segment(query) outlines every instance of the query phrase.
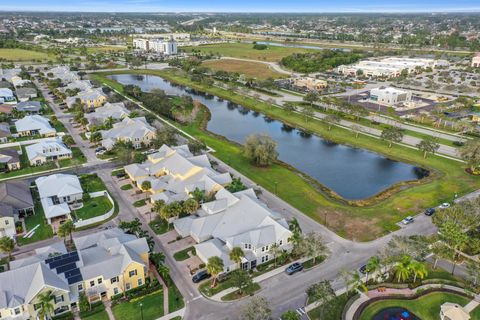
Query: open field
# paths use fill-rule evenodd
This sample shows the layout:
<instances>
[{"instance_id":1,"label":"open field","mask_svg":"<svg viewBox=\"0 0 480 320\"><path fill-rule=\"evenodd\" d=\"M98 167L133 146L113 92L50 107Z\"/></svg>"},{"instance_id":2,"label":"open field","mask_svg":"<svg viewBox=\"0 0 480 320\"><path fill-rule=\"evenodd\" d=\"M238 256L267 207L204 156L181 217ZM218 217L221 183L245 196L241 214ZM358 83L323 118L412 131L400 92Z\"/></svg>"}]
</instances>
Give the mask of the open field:
<instances>
[{"instance_id":1,"label":"open field","mask_svg":"<svg viewBox=\"0 0 480 320\"><path fill-rule=\"evenodd\" d=\"M271 69L268 65L258 62L245 61L230 59L221 59L219 60L211 60L205 61L202 65L210 68L213 70L220 70L224 71L237 73L242 74L248 77L260 79L275 78L273 79L285 77L285 75L277 72Z\"/></svg>"},{"instance_id":2,"label":"open field","mask_svg":"<svg viewBox=\"0 0 480 320\"><path fill-rule=\"evenodd\" d=\"M414 300L392 299L379 301L371 304L364 310L360 317L361 320L368 320L373 319L375 314L386 308L393 307L400 307L409 310L421 319L438 319L440 312L440 306L446 302L456 303L463 306L469 302L468 298L453 293L437 292L424 295Z\"/></svg>"},{"instance_id":3,"label":"open field","mask_svg":"<svg viewBox=\"0 0 480 320\"><path fill-rule=\"evenodd\" d=\"M45 53L30 50L18 49L0 48L0 59L4 59L10 61L22 61L43 60L47 60L51 59L53 60L54 58Z\"/></svg>"},{"instance_id":4,"label":"open field","mask_svg":"<svg viewBox=\"0 0 480 320\"><path fill-rule=\"evenodd\" d=\"M329 131L326 124L317 120L305 121L303 116L273 107L266 103L217 87L208 87L191 81L178 71L170 70L157 71L149 70L137 70L130 73L159 75L168 80L216 95L285 122L290 125L319 135L329 140L371 150L385 155L390 158L418 165L430 169L432 173L431 177L410 185L400 185L373 199L355 203L350 203L331 196L327 191L320 189L318 185L304 177L297 171L280 163L275 164L268 168L259 168L251 165L243 155L242 148L238 145L202 129L202 124L198 123L181 127L186 131L216 150L214 155L271 192L275 191L275 182L278 182L277 195L316 221L324 224L343 237L363 241L371 240L399 228L397 223L406 216L414 214L443 202L451 202L456 194L460 196L478 188L480 178L466 174L461 163L436 156L431 156L425 159L420 151L397 145L389 149L386 142L361 134L356 140L355 134L346 129L336 128ZM121 91L122 85L97 74L93 77Z\"/></svg>"},{"instance_id":5,"label":"open field","mask_svg":"<svg viewBox=\"0 0 480 320\"><path fill-rule=\"evenodd\" d=\"M209 53L216 54L227 57L233 57L275 62L279 61L284 57L296 53L314 52L318 50L311 50L299 48L293 48L273 46L268 46L268 48L264 50L259 50L253 49L253 44L249 43L224 43L222 44L218 44L189 47L182 47L183 51L190 52L193 50L202 52L203 53Z\"/></svg>"},{"instance_id":6,"label":"open field","mask_svg":"<svg viewBox=\"0 0 480 320\"><path fill-rule=\"evenodd\" d=\"M95 47L87 47L87 51L88 53L107 52L119 52L127 50L127 47L125 46L97 46Z\"/></svg>"}]
</instances>

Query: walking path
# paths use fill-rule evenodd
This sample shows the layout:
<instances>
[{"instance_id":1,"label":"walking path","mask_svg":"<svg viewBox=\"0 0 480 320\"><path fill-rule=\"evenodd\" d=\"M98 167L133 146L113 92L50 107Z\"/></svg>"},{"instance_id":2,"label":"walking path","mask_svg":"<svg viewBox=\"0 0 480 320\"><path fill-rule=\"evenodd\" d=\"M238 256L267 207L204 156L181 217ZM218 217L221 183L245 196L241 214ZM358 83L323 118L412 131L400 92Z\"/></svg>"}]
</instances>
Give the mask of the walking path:
<instances>
[{"instance_id":1,"label":"walking path","mask_svg":"<svg viewBox=\"0 0 480 320\"><path fill-rule=\"evenodd\" d=\"M112 311L111 306L111 300L104 300L103 303L105 307L105 310L108 316L109 320L115 320L115 318Z\"/></svg>"},{"instance_id":2,"label":"walking path","mask_svg":"<svg viewBox=\"0 0 480 320\"><path fill-rule=\"evenodd\" d=\"M150 270L152 270L155 277L162 286L163 292L164 301L163 302L164 313L167 314L169 313L169 297L168 290L169 290L166 284L163 279L159 274L155 266L151 263L150 264Z\"/></svg>"}]
</instances>

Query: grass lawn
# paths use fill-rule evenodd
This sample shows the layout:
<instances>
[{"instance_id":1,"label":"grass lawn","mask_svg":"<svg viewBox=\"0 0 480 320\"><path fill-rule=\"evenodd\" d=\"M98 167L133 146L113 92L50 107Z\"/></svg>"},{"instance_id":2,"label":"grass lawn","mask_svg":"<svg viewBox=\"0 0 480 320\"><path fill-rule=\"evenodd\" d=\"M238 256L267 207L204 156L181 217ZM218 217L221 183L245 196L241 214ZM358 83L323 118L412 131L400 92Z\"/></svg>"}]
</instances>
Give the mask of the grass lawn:
<instances>
[{"instance_id":1,"label":"grass lawn","mask_svg":"<svg viewBox=\"0 0 480 320\"><path fill-rule=\"evenodd\" d=\"M170 313L174 312L183 308L185 304L184 301L183 297L173 282L172 283L168 288L169 307L169 311Z\"/></svg>"},{"instance_id":2,"label":"grass lawn","mask_svg":"<svg viewBox=\"0 0 480 320\"><path fill-rule=\"evenodd\" d=\"M95 174L85 174L80 176L81 185L83 189L84 192L89 192L87 193L102 191L107 189L103 181Z\"/></svg>"},{"instance_id":3,"label":"grass lawn","mask_svg":"<svg viewBox=\"0 0 480 320\"><path fill-rule=\"evenodd\" d=\"M68 132L64 125L61 121L57 120L58 121L51 121L53 125L53 126L57 132Z\"/></svg>"},{"instance_id":4,"label":"grass lawn","mask_svg":"<svg viewBox=\"0 0 480 320\"><path fill-rule=\"evenodd\" d=\"M153 320L159 318L164 315L163 304L163 294L160 290L160 292L154 293L138 299L133 299L129 302L124 302L117 305L112 308L112 310L116 320L135 320L140 319L140 304L142 304L143 320Z\"/></svg>"},{"instance_id":5,"label":"grass lawn","mask_svg":"<svg viewBox=\"0 0 480 320\"><path fill-rule=\"evenodd\" d=\"M115 52L119 52L124 51L128 48L125 46L97 46L93 47L87 47L87 52L90 53L96 53Z\"/></svg>"},{"instance_id":6,"label":"grass lawn","mask_svg":"<svg viewBox=\"0 0 480 320\"><path fill-rule=\"evenodd\" d=\"M146 205L146 201L145 199L142 199L135 201L133 204L134 207L141 207Z\"/></svg>"},{"instance_id":7,"label":"grass lawn","mask_svg":"<svg viewBox=\"0 0 480 320\"><path fill-rule=\"evenodd\" d=\"M111 176L115 176L119 174L124 174L125 172L123 168L119 168L117 169L116 169L111 172Z\"/></svg>"},{"instance_id":8,"label":"grass lawn","mask_svg":"<svg viewBox=\"0 0 480 320\"><path fill-rule=\"evenodd\" d=\"M75 211L75 216L76 214L77 219L81 219L85 220L91 218L102 215L106 213L114 207L106 196L101 196L99 197L92 198L83 202L83 207Z\"/></svg>"},{"instance_id":9,"label":"grass lawn","mask_svg":"<svg viewBox=\"0 0 480 320\"><path fill-rule=\"evenodd\" d=\"M480 320L480 306L476 307L470 314L471 318L471 320Z\"/></svg>"},{"instance_id":10,"label":"grass lawn","mask_svg":"<svg viewBox=\"0 0 480 320\"><path fill-rule=\"evenodd\" d=\"M274 78L275 79L285 77L287 76L285 74L279 73L273 70L267 65L259 62L243 61L231 59L221 59L217 60L211 60L203 62L202 65L216 71L220 70L224 71L237 73L242 74L248 77L260 79Z\"/></svg>"},{"instance_id":11,"label":"grass lawn","mask_svg":"<svg viewBox=\"0 0 480 320\"><path fill-rule=\"evenodd\" d=\"M210 54L208 53L229 57L243 58L255 60L270 61L272 62L279 61L284 57L288 56L294 53L316 52L319 50L298 48L294 48L275 46L269 46L264 50L259 50L253 49L253 44L249 43L223 43L219 44L206 45L191 47L182 47L183 51L190 52L193 50L203 52L201 53Z\"/></svg>"},{"instance_id":12,"label":"grass lawn","mask_svg":"<svg viewBox=\"0 0 480 320\"><path fill-rule=\"evenodd\" d=\"M47 224L44 214L43 209L40 202L36 202L35 209L35 214L31 216L25 217L26 232L32 230L35 226L40 225L35 231L34 235L29 238L18 237L16 242L20 245L24 245L32 243L38 241L48 239L53 237L53 232L51 226Z\"/></svg>"},{"instance_id":13,"label":"grass lawn","mask_svg":"<svg viewBox=\"0 0 480 320\"><path fill-rule=\"evenodd\" d=\"M30 50L18 49L0 48L0 59L5 59L11 61L21 61L44 60L54 60L54 57L50 57L47 53L40 52Z\"/></svg>"},{"instance_id":14,"label":"grass lawn","mask_svg":"<svg viewBox=\"0 0 480 320\"><path fill-rule=\"evenodd\" d=\"M246 296L247 294L244 292L241 293L237 290L228 294L227 294L220 299L223 301L231 301L239 299ZM257 283L253 283L252 285L251 292L253 293L261 289L260 285Z\"/></svg>"},{"instance_id":15,"label":"grass lawn","mask_svg":"<svg viewBox=\"0 0 480 320\"><path fill-rule=\"evenodd\" d=\"M173 257L174 257L176 261L183 261L189 258L190 257L189 252L193 255L195 255L195 251L193 246L190 247L174 253Z\"/></svg>"},{"instance_id":16,"label":"grass lawn","mask_svg":"<svg viewBox=\"0 0 480 320\"><path fill-rule=\"evenodd\" d=\"M163 234L169 231L173 230L173 225L172 223L168 224L165 220L160 218L156 218L156 219L149 223L150 228L157 234Z\"/></svg>"},{"instance_id":17,"label":"grass lawn","mask_svg":"<svg viewBox=\"0 0 480 320\"><path fill-rule=\"evenodd\" d=\"M342 294L335 299L329 302L327 305L318 307L308 312L308 316L313 320L320 320L318 319L327 320L337 320L342 318L343 309L349 298L348 294Z\"/></svg>"},{"instance_id":18,"label":"grass lawn","mask_svg":"<svg viewBox=\"0 0 480 320\"><path fill-rule=\"evenodd\" d=\"M374 315L383 309L390 307L398 307L405 308L414 313L418 317L422 319L438 319L441 305L446 302L456 303L463 306L471 300L465 297L450 293L438 292L433 293L430 293L413 300L392 299L375 302L367 307L363 312L360 317L361 320L369 320L373 319Z\"/></svg>"},{"instance_id":19,"label":"grass lawn","mask_svg":"<svg viewBox=\"0 0 480 320\"><path fill-rule=\"evenodd\" d=\"M181 73L174 70L135 70L128 73L149 74L158 75L173 82L183 84L198 90L202 90L263 113L270 117L284 121L288 124L319 135L329 140L371 150L387 156L393 159L418 165L428 168L432 171L432 176L409 186L400 184L372 200L362 201L353 203L341 200L322 188L314 181L308 180L293 169L277 163L267 168L253 167L243 153L242 148L238 145L201 129L199 123L180 127L216 150L214 155L271 192L275 191L275 182L278 182L277 195L307 215L344 237L361 241L371 240L398 229L397 223L405 217L422 211L426 208L435 206L443 202L451 202L456 194L460 196L477 189L480 178L465 174L463 165L456 161L446 159L436 156L430 156L425 159L420 151L396 145L389 149L385 142L362 134L356 139L354 134L348 130L334 127L330 132L324 122L316 120L305 122L302 116L238 94L218 87L208 87L192 82ZM97 73L94 78L110 85L122 91L121 85L104 77Z\"/></svg>"},{"instance_id":20,"label":"grass lawn","mask_svg":"<svg viewBox=\"0 0 480 320\"><path fill-rule=\"evenodd\" d=\"M134 187L129 183L124 185L123 185L119 188L122 190L126 190L124 191L129 190L130 190Z\"/></svg>"},{"instance_id":21,"label":"grass lawn","mask_svg":"<svg viewBox=\"0 0 480 320\"><path fill-rule=\"evenodd\" d=\"M83 164L83 163L87 162L87 160L85 156L80 149L81 148L75 147L71 147L72 153L72 157L71 159L67 159L59 160L59 163L61 167L65 167L70 166Z\"/></svg>"},{"instance_id":22,"label":"grass lawn","mask_svg":"<svg viewBox=\"0 0 480 320\"><path fill-rule=\"evenodd\" d=\"M102 302L98 303L97 303L91 308L93 309L85 312L80 312L80 318L83 320L109 320L108 315L106 311L105 312L105 307Z\"/></svg>"}]
</instances>

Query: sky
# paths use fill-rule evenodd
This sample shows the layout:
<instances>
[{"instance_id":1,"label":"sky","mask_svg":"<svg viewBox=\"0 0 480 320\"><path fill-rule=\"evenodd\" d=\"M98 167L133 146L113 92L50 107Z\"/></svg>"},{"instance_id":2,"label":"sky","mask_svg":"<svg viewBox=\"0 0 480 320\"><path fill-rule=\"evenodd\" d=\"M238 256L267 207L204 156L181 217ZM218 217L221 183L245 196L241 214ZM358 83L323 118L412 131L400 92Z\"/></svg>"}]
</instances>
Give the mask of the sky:
<instances>
[{"instance_id":1,"label":"sky","mask_svg":"<svg viewBox=\"0 0 480 320\"><path fill-rule=\"evenodd\" d=\"M0 11L72 11L95 12L310 12L402 12L480 12L480 0L399 0L395 1L381 0L278 0L170 0L77 0L70 1L59 0L0 0Z\"/></svg>"}]
</instances>

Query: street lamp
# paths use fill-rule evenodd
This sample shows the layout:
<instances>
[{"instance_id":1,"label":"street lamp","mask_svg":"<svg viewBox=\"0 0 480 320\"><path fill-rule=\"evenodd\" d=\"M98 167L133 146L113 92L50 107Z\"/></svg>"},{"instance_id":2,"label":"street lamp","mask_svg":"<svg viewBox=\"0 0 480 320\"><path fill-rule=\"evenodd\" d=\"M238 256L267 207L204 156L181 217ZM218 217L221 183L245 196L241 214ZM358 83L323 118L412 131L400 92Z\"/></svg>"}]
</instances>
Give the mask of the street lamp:
<instances>
[{"instance_id":1,"label":"street lamp","mask_svg":"<svg viewBox=\"0 0 480 320\"><path fill-rule=\"evenodd\" d=\"M139 304L141 313L141 319L143 320L143 304L141 303Z\"/></svg>"}]
</instances>

